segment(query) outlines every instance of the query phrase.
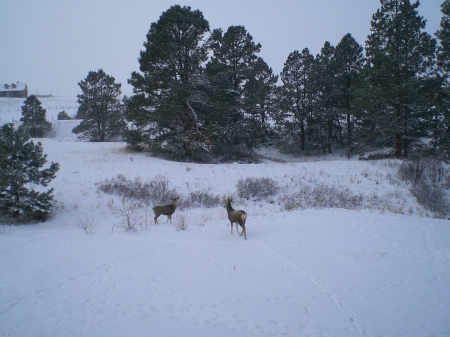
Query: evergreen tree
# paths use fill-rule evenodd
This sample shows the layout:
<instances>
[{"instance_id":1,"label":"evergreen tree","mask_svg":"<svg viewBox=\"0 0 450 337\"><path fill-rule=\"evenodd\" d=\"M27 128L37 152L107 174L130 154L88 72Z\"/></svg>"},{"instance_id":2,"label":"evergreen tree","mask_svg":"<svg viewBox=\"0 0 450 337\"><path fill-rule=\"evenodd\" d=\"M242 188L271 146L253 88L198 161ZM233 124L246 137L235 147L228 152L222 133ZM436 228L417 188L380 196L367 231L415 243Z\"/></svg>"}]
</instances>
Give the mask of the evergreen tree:
<instances>
[{"instance_id":1,"label":"evergreen tree","mask_svg":"<svg viewBox=\"0 0 450 337\"><path fill-rule=\"evenodd\" d=\"M205 130L207 121L202 117L202 110L208 102L205 93L208 84L204 77L202 65L207 59L207 48L202 42L205 33L209 32L209 25L200 11L175 5L162 14L156 23L152 23L145 44L145 50L141 51L139 60L140 72L133 72L129 82L134 88L135 95L129 98L126 105L126 118L132 124L126 135L126 140L129 145L142 147L148 145L155 151L163 151L170 156L181 157L210 151L210 141Z\"/></svg>"},{"instance_id":2,"label":"evergreen tree","mask_svg":"<svg viewBox=\"0 0 450 337\"><path fill-rule=\"evenodd\" d=\"M321 148L323 152L332 153L332 143L336 136L338 95L336 79L336 73L335 48L327 41L322 49L320 54L316 56L316 69L318 96L314 109L315 143Z\"/></svg>"},{"instance_id":3,"label":"evergreen tree","mask_svg":"<svg viewBox=\"0 0 450 337\"><path fill-rule=\"evenodd\" d=\"M381 7L373 16L371 23L371 32L366 43L366 54L368 58L368 73L369 87L371 92L367 94L373 98L376 110L368 111L373 124L372 130L376 135L377 144L388 144L392 146L397 157L408 156L414 141L419 138L415 131L420 130L418 123L423 117L425 108L421 105L420 88L425 85L429 74L428 70L433 67L435 51L435 42L424 30L426 21L418 15L417 9L419 5L418 1L413 4L408 0L380 0Z\"/></svg>"},{"instance_id":4,"label":"evergreen tree","mask_svg":"<svg viewBox=\"0 0 450 337\"><path fill-rule=\"evenodd\" d=\"M31 95L24 101L24 105L21 107L22 111L22 118L19 120L23 123L22 126L27 129L31 137L39 138L44 136L51 128L51 123L46 120L46 110L42 106L39 100L36 95Z\"/></svg>"},{"instance_id":5,"label":"evergreen tree","mask_svg":"<svg viewBox=\"0 0 450 337\"><path fill-rule=\"evenodd\" d=\"M449 81L450 63L450 0L445 0L441 5L441 10L443 14L440 24L440 29L436 33L439 43L437 50L438 70L442 80L438 90L435 92L432 103L434 103L433 110L434 112L432 120L433 131L432 134L434 149L434 153L437 154L439 148L446 152L447 156L450 155L450 85Z\"/></svg>"},{"instance_id":6,"label":"evergreen tree","mask_svg":"<svg viewBox=\"0 0 450 337\"><path fill-rule=\"evenodd\" d=\"M283 83L279 90L279 112L275 115L276 122L280 130L283 147L294 147L301 151L305 150L307 126L308 126L307 119L311 117L314 104L317 98L315 67L315 61L314 56L310 54L308 48L304 48L301 53L298 51L291 52L285 63L280 76Z\"/></svg>"},{"instance_id":7,"label":"evergreen tree","mask_svg":"<svg viewBox=\"0 0 450 337\"><path fill-rule=\"evenodd\" d=\"M450 71L450 0L445 0L441 5L441 11L443 14L440 24L440 30L436 31L436 36L439 41L439 45L437 49L437 56L438 64L442 71L446 73L447 76Z\"/></svg>"},{"instance_id":8,"label":"evergreen tree","mask_svg":"<svg viewBox=\"0 0 450 337\"><path fill-rule=\"evenodd\" d=\"M19 221L32 220L44 220L48 218L53 204L53 189L43 192L36 191L32 186L47 186L51 180L55 178L56 173L59 169L59 164L52 162L49 168L41 169L47 161L40 141L35 145L30 139L26 129L22 127L16 130L13 124L4 124L0 130L0 213L2 217L12 217Z\"/></svg>"},{"instance_id":9,"label":"evergreen tree","mask_svg":"<svg viewBox=\"0 0 450 337\"><path fill-rule=\"evenodd\" d=\"M110 138L122 135L125 124L123 117L122 107L119 97L121 93L121 83L115 83L115 78L106 74L101 68L98 72L90 71L86 79L78 84L82 91L82 94L77 95L79 105L78 116L83 116L81 123L73 129L74 133L79 134L79 138L97 142L103 142Z\"/></svg>"},{"instance_id":10,"label":"evergreen tree","mask_svg":"<svg viewBox=\"0 0 450 337\"><path fill-rule=\"evenodd\" d=\"M250 136L246 140L247 144L247 148L254 148L265 143L272 136L271 128L269 124L269 118L274 114L276 103L276 97L275 95L277 87L278 76L274 75L272 70L262 58L258 58L254 65L249 79L244 86L244 109L246 112L248 125L246 134Z\"/></svg>"},{"instance_id":11,"label":"evergreen tree","mask_svg":"<svg viewBox=\"0 0 450 337\"><path fill-rule=\"evenodd\" d=\"M247 116L245 98L250 96L245 93L245 85L255 73L258 57L256 54L260 52L261 45L254 42L252 37L243 26L230 26L225 33L220 29L215 29L212 33L208 43L211 48L213 55L206 68L206 73L212 81L214 85L214 90L211 94L213 115L212 118L217 122L215 143L220 146L221 144L225 145L225 151L230 151L229 147L237 146L243 141L247 141L247 146L252 145L248 140L252 138L252 127L248 128L249 125L253 125L256 121L253 115ZM262 66L261 59L258 66Z\"/></svg>"},{"instance_id":12,"label":"evergreen tree","mask_svg":"<svg viewBox=\"0 0 450 337\"><path fill-rule=\"evenodd\" d=\"M354 102L357 91L361 84L362 80L362 71L364 62L363 49L350 34L346 34L336 47L335 53L336 69L336 84L338 92L338 99L337 106L339 115L337 120L340 140L344 140L341 131L343 128L341 125L341 120L344 119L346 127L346 143L350 148L350 152L354 145L353 133L355 116L357 114Z\"/></svg>"}]
</instances>

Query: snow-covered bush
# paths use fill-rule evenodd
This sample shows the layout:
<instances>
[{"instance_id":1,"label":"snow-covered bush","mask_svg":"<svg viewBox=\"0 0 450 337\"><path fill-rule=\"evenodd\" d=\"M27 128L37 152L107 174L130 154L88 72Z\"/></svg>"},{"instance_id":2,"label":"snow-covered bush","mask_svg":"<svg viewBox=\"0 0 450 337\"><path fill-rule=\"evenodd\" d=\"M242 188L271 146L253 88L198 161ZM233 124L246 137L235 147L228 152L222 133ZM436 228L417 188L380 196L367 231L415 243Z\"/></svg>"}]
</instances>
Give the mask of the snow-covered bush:
<instances>
[{"instance_id":1,"label":"snow-covered bush","mask_svg":"<svg viewBox=\"0 0 450 337\"><path fill-rule=\"evenodd\" d=\"M237 193L239 197L249 199L249 198L258 199L264 199L277 193L279 189L278 183L274 179L270 178L262 178L248 177L245 179L240 179L236 185L237 189Z\"/></svg>"}]
</instances>

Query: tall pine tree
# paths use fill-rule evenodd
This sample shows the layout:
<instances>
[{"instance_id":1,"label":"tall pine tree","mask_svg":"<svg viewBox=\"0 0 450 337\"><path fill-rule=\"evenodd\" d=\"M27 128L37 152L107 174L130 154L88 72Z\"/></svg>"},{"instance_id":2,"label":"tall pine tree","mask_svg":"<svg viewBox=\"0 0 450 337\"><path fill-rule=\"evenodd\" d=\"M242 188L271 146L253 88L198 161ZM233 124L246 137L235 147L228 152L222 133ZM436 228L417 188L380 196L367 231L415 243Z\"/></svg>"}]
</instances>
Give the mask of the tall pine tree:
<instances>
[{"instance_id":1,"label":"tall pine tree","mask_svg":"<svg viewBox=\"0 0 450 337\"><path fill-rule=\"evenodd\" d=\"M441 77L442 75L442 83L439 89L435 94L433 103L436 103L433 119L432 118L434 128L432 135L434 139L435 153L437 153L438 148L443 151L449 156L450 154L450 80L449 76L450 70L450 0L445 0L441 5L441 11L443 14L440 24L440 29L435 33L439 41L439 45L437 49L438 70Z\"/></svg>"},{"instance_id":2,"label":"tall pine tree","mask_svg":"<svg viewBox=\"0 0 450 337\"><path fill-rule=\"evenodd\" d=\"M332 141L336 138L337 120L338 90L337 92L336 73L335 48L327 41L322 48L320 53L316 58L316 69L318 96L314 109L315 141L324 153L332 154Z\"/></svg>"},{"instance_id":3,"label":"tall pine tree","mask_svg":"<svg viewBox=\"0 0 450 337\"><path fill-rule=\"evenodd\" d=\"M78 95L79 111L78 115L83 117L81 123L73 129L73 132L79 135L78 138L85 139L95 142L103 142L109 139L122 135L125 125L122 107L119 97L121 93L121 83L115 83L115 78L107 74L101 69L96 72L90 71L85 80L78 83L83 93Z\"/></svg>"},{"instance_id":4,"label":"tall pine tree","mask_svg":"<svg viewBox=\"0 0 450 337\"><path fill-rule=\"evenodd\" d=\"M351 34L346 34L336 47L335 53L336 67L336 82L338 99L337 103L338 113L338 127L340 134L339 136L341 141L345 140L350 152L354 145L354 141L353 136L355 116L357 113L354 102L357 91L361 84L362 80L362 71L364 62L363 47L358 44ZM346 133L344 137L341 132L343 128L340 123L343 118L346 126Z\"/></svg>"},{"instance_id":5,"label":"tall pine tree","mask_svg":"<svg viewBox=\"0 0 450 337\"><path fill-rule=\"evenodd\" d=\"M255 74L258 57L256 54L260 52L261 45L254 42L252 37L243 26L230 26L225 33L220 29L214 29L208 42L213 52L211 59L206 68L206 72L214 85L214 90L211 94L212 101L213 119L217 122L216 127L216 137L215 141L216 145L222 146L224 151L230 151L230 147L236 147L245 142L247 146L252 144L248 140L252 138L252 128L247 126L254 125L255 119L251 116L247 116L245 99L251 96L245 93L245 85ZM262 66L259 61L258 66Z\"/></svg>"},{"instance_id":6,"label":"tall pine tree","mask_svg":"<svg viewBox=\"0 0 450 337\"><path fill-rule=\"evenodd\" d=\"M248 138L246 139L248 148L254 148L266 143L272 135L272 131L270 126L269 119L274 114L276 103L276 93L278 76L274 75L272 70L262 58L258 58L252 68L252 72L248 80L244 86L244 110L246 111L248 124L247 129Z\"/></svg>"},{"instance_id":7,"label":"tall pine tree","mask_svg":"<svg viewBox=\"0 0 450 337\"><path fill-rule=\"evenodd\" d=\"M368 71L369 87L371 91L369 95L374 99L377 109L371 112L370 118L373 122L373 130L376 134L376 139L378 143L392 146L396 157L407 157L414 142L418 138L415 132L418 128L418 123L423 116L424 109L420 101L420 89L427 80L428 70L433 66L435 51L435 42L430 35L423 31L425 27L425 20L418 13L419 1L411 4L409 0L380 0L381 7L373 16L371 23L371 32L366 43L366 53L369 65Z\"/></svg>"},{"instance_id":8,"label":"tall pine tree","mask_svg":"<svg viewBox=\"0 0 450 337\"><path fill-rule=\"evenodd\" d=\"M176 5L163 12L156 24L152 22L145 44L145 50L141 51L139 61L139 72L133 72L129 82L134 88L135 95L127 100L126 117L131 124L131 128L126 134L127 143L134 146L143 146L148 145L155 151L161 151L173 157L183 157L192 155L198 152L209 152L211 148L209 139L205 131L205 121L202 115L202 110L208 102L204 94L207 86L203 72L203 64L207 59L207 49L202 41L204 36L209 30L209 24L200 11Z\"/></svg>"},{"instance_id":9,"label":"tall pine tree","mask_svg":"<svg viewBox=\"0 0 450 337\"><path fill-rule=\"evenodd\" d=\"M314 57L306 47L301 53L298 51L291 52L286 61L280 76L282 84L279 90L279 110L275 117L279 130L282 141L281 145L301 152L305 151L306 141L306 136L308 124L308 120L312 115L313 107L317 98L317 92L315 70L315 61Z\"/></svg>"}]
</instances>

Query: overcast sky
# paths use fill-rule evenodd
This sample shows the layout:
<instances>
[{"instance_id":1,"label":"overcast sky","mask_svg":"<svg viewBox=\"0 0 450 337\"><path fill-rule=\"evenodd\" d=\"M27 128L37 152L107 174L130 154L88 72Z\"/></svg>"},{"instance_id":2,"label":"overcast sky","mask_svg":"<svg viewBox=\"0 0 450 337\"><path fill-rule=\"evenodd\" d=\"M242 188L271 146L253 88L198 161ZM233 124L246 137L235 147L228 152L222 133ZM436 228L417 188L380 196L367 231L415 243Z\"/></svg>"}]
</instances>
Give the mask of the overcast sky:
<instances>
[{"instance_id":1,"label":"overcast sky","mask_svg":"<svg viewBox=\"0 0 450 337\"><path fill-rule=\"evenodd\" d=\"M255 42L262 45L260 55L276 73L280 73L290 52L307 47L315 55L327 40L335 46L345 34L351 33L358 43L364 46L366 38L370 31L371 16L380 6L379 0L224 0L193 0L183 3L160 0L16 0L12 1L0 1L0 83L24 82L28 84L29 94L50 94L70 97L81 93L78 83L86 78L89 71L96 71L101 68L109 75L115 77L117 83L121 83L123 94L132 95L132 88L127 82L132 72L139 69L138 58L151 23L157 21L162 13L173 5L178 4L200 10L212 29L221 28L225 31L231 25L243 25L252 36ZM441 17L440 6L443 0L422 0L418 13L428 20L426 30L433 35L438 30Z\"/></svg>"}]
</instances>

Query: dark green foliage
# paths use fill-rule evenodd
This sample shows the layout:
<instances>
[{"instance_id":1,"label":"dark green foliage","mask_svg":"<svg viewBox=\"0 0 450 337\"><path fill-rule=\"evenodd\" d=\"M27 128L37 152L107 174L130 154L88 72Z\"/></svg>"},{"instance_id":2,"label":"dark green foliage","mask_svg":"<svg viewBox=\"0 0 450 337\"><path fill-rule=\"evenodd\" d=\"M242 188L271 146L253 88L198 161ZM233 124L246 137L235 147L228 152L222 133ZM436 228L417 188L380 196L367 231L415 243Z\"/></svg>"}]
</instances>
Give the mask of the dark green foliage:
<instances>
[{"instance_id":1,"label":"dark green foliage","mask_svg":"<svg viewBox=\"0 0 450 337\"><path fill-rule=\"evenodd\" d=\"M362 69L364 64L363 49L350 34L346 34L336 47L335 53L336 71L336 77L337 103L337 129L339 133L339 141L344 143L348 149L348 154L351 155L353 150L357 143L354 132L356 120L359 114L355 103L358 91L363 82Z\"/></svg>"},{"instance_id":2,"label":"dark green foliage","mask_svg":"<svg viewBox=\"0 0 450 337\"><path fill-rule=\"evenodd\" d=\"M337 73L337 66L335 58L335 48L327 41L322 48L320 53L316 58L316 85L318 97L314 109L314 117L312 135L312 139L316 147L322 150L323 153L332 154L332 144L336 137L335 129L337 128L337 109L340 93L337 89L336 77Z\"/></svg>"},{"instance_id":3,"label":"dark green foliage","mask_svg":"<svg viewBox=\"0 0 450 337\"><path fill-rule=\"evenodd\" d=\"M208 153L211 147L210 140L205 129L207 122L201 114L208 102L205 92L208 82L203 75L202 64L207 58L207 49L202 44L203 35L209 31L209 25L199 10L192 11L190 7L182 7L177 5L164 12L156 23L152 23L145 44L145 50L141 51L139 60L140 72L133 72L129 82L134 88L135 95L128 99L126 105L126 118L131 123L130 130L126 135L126 141L132 146L143 147L147 145L153 150L177 158L194 155L198 153Z\"/></svg>"},{"instance_id":4,"label":"dark green foliage","mask_svg":"<svg viewBox=\"0 0 450 337\"><path fill-rule=\"evenodd\" d=\"M372 130L370 142L391 146L397 157L408 156L412 147L420 136L417 132L423 131L419 124L426 109L421 89L426 85L433 73L429 71L434 67L435 55L435 40L422 30L425 28L425 20L417 14L418 2L411 4L409 0L381 0L381 7L373 16L371 24L371 32L366 43L366 53L368 60L367 76L369 81L365 94L372 102L371 109L367 111Z\"/></svg>"},{"instance_id":5,"label":"dark green foliage","mask_svg":"<svg viewBox=\"0 0 450 337\"><path fill-rule=\"evenodd\" d=\"M69 120L73 119L66 113L68 112L62 111L58 113L57 118L59 120Z\"/></svg>"},{"instance_id":6,"label":"dark green foliage","mask_svg":"<svg viewBox=\"0 0 450 337\"><path fill-rule=\"evenodd\" d=\"M72 130L74 133L78 134L78 138L85 139L96 142L102 142L122 135L125 125L122 108L119 97L121 93L121 84L116 84L114 77L107 75L101 68L98 72L90 71L86 79L78 84L83 92L78 95L78 103L80 104L76 118L83 118L80 124Z\"/></svg>"},{"instance_id":7,"label":"dark green foliage","mask_svg":"<svg viewBox=\"0 0 450 337\"><path fill-rule=\"evenodd\" d=\"M436 155L439 153L445 153L448 159L450 156L450 85L449 81L450 63L450 0L447 0L442 3L441 8L443 15L440 25L441 29L436 32L436 36L439 41L439 45L437 49L437 54L438 68L439 72L442 77L442 84L435 93L433 98L432 103L435 104L431 110L432 114L432 118L430 119L431 129L431 137L433 140L434 149L433 154Z\"/></svg>"},{"instance_id":8,"label":"dark green foliage","mask_svg":"<svg viewBox=\"0 0 450 337\"><path fill-rule=\"evenodd\" d=\"M208 42L214 54L206 67L206 73L213 83L213 89L210 93L211 100L210 119L216 123L212 128L214 151L219 153L244 150L243 144L248 149L256 148L263 141L268 130L266 123L267 110L276 78L272 75L272 71L263 60L256 55L260 51L261 45L254 42L252 37L243 26L230 26L225 33L220 29L214 29Z\"/></svg>"},{"instance_id":9,"label":"dark green foliage","mask_svg":"<svg viewBox=\"0 0 450 337\"><path fill-rule=\"evenodd\" d=\"M55 177L56 173L59 169L59 163L51 163L50 167L42 169L47 161L41 143L34 144L30 139L26 129L21 127L17 131L12 124L5 124L0 130L0 216L14 221L45 220L50 216L50 212L53 205L53 188L43 192L35 190L32 186L42 186L46 187Z\"/></svg>"},{"instance_id":10,"label":"dark green foliage","mask_svg":"<svg viewBox=\"0 0 450 337\"><path fill-rule=\"evenodd\" d=\"M51 123L46 120L46 110L42 106L39 100L36 95L31 95L24 101L24 105L22 107L22 117L20 120L23 124L21 126L27 129L31 137L38 138L44 137L47 132L51 129Z\"/></svg>"},{"instance_id":11,"label":"dark green foliage","mask_svg":"<svg viewBox=\"0 0 450 337\"><path fill-rule=\"evenodd\" d=\"M437 57L438 63L441 68L443 72L450 72L450 0L445 0L441 5L441 10L443 14L440 24L440 30L436 31L436 36L440 43L437 49Z\"/></svg>"},{"instance_id":12,"label":"dark green foliage","mask_svg":"<svg viewBox=\"0 0 450 337\"><path fill-rule=\"evenodd\" d=\"M279 112L274 116L277 123L282 145L285 150L297 148L301 152L305 150L307 128L309 124L307 120L311 120L313 110L313 106L317 99L316 79L315 70L315 60L306 47L302 52L297 51L291 52L285 63L281 76L282 85L279 91Z\"/></svg>"},{"instance_id":13,"label":"dark green foliage","mask_svg":"<svg viewBox=\"0 0 450 337\"><path fill-rule=\"evenodd\" d=\"M252 67L252 71L248 80L244 86L244 108L247 117L245 121L246 133L247 137L245 139L247 149L256 148L267 143L274 136L270 126L269 119L276 110L276 93L278 77L274 75L272 70L262 58L258 58Z\"/></svg>"}]
</instances>

